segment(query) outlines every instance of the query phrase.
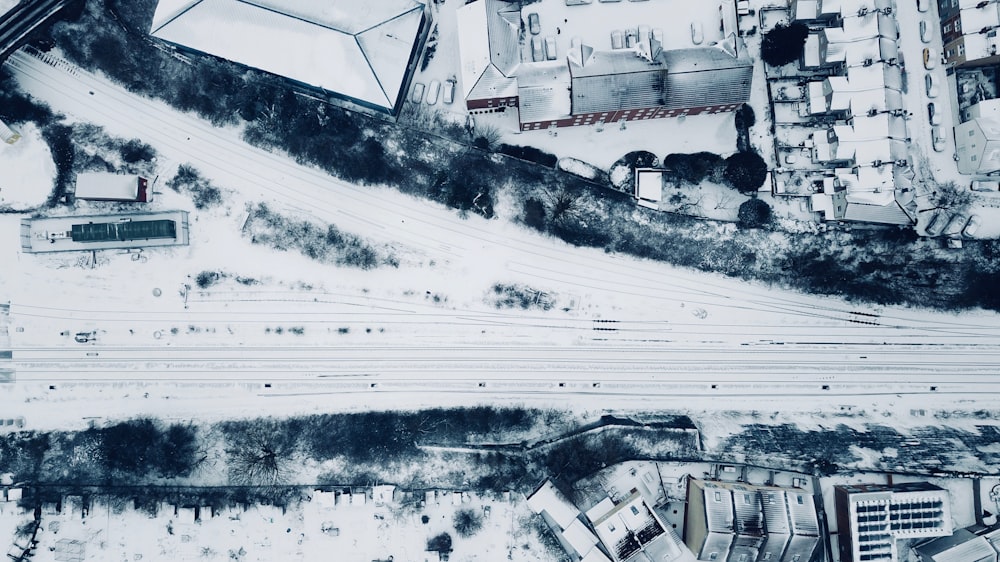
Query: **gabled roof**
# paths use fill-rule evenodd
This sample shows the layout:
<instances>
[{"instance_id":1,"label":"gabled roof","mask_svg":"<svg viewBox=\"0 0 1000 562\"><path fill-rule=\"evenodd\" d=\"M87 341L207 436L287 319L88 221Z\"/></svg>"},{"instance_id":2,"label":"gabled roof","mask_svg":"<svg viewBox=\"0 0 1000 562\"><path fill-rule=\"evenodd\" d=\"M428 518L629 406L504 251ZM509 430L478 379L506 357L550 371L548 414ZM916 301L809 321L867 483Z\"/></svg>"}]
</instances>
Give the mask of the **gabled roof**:
<instances>
[{"instance_id":1,"label":"gabled roof","mask_svg":"<svg viewBox=\"0 0 1000 562\"><path fill-rule=\"evenodd\" d=\"M424 20L423 5L413 0L380 0L376 2L282 0L160 0L153 18L151 34L159 39L278 75L351 98L371 107L392 111L401 96L409 62Z\"/></svg>"},{"instance_id":2,"label":"gabled roof","mask_svg":"<svg viewBox=\"0 0 1000 562\"><path fill-rule=\"evenodd\" d=\"M520 45L520 12L517 5L500 0L477 0L460 7L456 11L461 67L461 87L465 99L483 99L492 90L478 86L485 77L489 83L510 83L516 95L516 83L514 77L521 62Z\"/></svg>"}]
</instances>

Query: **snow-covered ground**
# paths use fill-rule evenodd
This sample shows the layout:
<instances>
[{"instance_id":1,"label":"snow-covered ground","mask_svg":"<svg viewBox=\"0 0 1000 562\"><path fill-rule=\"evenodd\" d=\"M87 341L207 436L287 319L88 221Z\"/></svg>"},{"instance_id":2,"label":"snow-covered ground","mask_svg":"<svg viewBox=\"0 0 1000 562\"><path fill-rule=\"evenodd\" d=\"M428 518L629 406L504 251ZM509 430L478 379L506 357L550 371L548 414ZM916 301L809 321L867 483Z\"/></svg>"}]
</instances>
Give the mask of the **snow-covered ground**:
<instances>
[{"instance_id":1,"label":"snow-covered ground","mask_svg":"<svg viewBox=\"0 0 1000 562\"><path fill-rule=\"evenodd\" d=\"M0 205L0 209L26 210L34 208L44 203L51 193L56 172L51 153L38 128L31 122L17 128L22 138L13 145L0 143Z\"/></svg>"},{"instance_id":2,"label":"snow-covered ground","mask_svg":"<svg viewBox=\"0 0 1000 562\"><path fill-rule=\"evenodd\" d=\"M9 11L18 4L20 0L0 0L0 15L2 15Z\"/></svg>"},{"instance_id":3,"label":"snow-covered ground","mask_svg":"<svg viewBox=\"0 0 1000 562\"><path fill-rule=\"evenodd\" d=\"M55 347L83 351L71 336L78 331L100 330L99 341L88 349L214 345L223 340L232 345L400 346L447 342L477 345L596 345L593 319L619 319L619 331L599 334L607 346L641 346L670 354L671 346L686 345L700 351L750 353L743 344L850 342L861 345L928 342L993 346L1000 337L1000 318L990 313L943 314L904 308L864 308L841 301L797 294L588 249L574 248L503 221L458 217L453 211L385 189L352 187L280 156L245 146L234 129L217 129L156 102L138 99L80 70L74 72L17 56L11 69L34 95L75 118L103 124L112 134L149 141L160 153L161 185L178 163L191 162L227 192L222 207L196 212L188 199L168 191L158 195L150 208L191 210L191 246L132 254L76 254L44 256L20 254L16 244L0 245L0 262L11 265L0 279L0 289L14 303L11 332L15 347ZM261 393L258 384L207 383L184 386L150 382L147 389L82 384L65 393L67 380L37 403L37 389L8 385L4 390L32 428L74 426L95 410L110 418L144 412L174 417L246 411L305 412L357 407L357 392L333 399L314 386L304 385L311 397L298 399ZM276 210L360 234L375 243L392 245L400 259L401 267L364 271L320 265L296 253L280 252L253 245L239 235L247 202L265 201ZM522 284L555 295L560 307L548 312L497 311L483 302L491 286L498 282ZM386 407L497 399L484 390L462 398L418 393L403 395L365 390L365 402ZM205 270L226 272L231 278L205 292L197 290L193 277ZM595 393L579 402L598 407L633 403L635 396L606 399ZM17 241L19 216L0 218L4 238ZM276 327L306 326L303 335L274 333ZM858 312L878 315L878 325L855 322ZM40 409L52 399L67 406L54 413ZM238 276L259 280L260 285L240 286L234 279ZM804 377L810 377L809 358L803 355ZM684 397L670 404L699 404ZM232 398L226 405L215 401L220 395ZM100 203L76 210L91 213ZM666 406L661 396L647 399ZM778 398L770 407L786 408ZM802 402L813 409L819 399ZM560 398L539 397L544 404ZM718 404L706 398L706 409Z\"/></svg>"},{"instance_id":4,"label":"snow-covered ground","mask_svg":"<svg viewBox=\"0 0 1000 562\"><path fill-rule=\"evenodd\" d=\"M126 505L109 505L104 497L90 497L89 513L83 514L77 497L64 502L60 513L50 503L42 511L39 547L31 558L40 562L74 559L79 561L138 560L274 561L279 559L308 561L330 559L347 562L382 560L437 560L437 553L425 551L429 539L441 533L448 533L453 542L450 560L467 561L487 559L532 562L551 557L536 534L540 526L520 495L490 498L463 491L431 490L429 494L398 491L389 503L375 502L370 488L341 489L325 493L315 492L286 509L265 505L225 508L214 511L208 506L199 506L199 518L195 520L195 506L160 504L155 514ZM12 505L0 502L0 544L11 544L16 527L29 521L31 516ZM482 518L482 528L465 538L455 531L454 514L465 509Z\"/></svg>"}]
</instances>

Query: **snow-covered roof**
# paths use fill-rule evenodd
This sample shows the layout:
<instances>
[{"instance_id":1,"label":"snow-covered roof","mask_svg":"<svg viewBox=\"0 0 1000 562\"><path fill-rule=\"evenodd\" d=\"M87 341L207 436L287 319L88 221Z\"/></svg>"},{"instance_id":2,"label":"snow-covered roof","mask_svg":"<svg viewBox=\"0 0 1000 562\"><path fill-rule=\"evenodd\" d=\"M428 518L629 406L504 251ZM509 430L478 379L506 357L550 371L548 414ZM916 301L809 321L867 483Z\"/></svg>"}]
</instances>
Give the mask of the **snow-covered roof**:
<instances>
[{"instance_id":1,"label":"snow-covered roof","mask_svg":"<svg viewBox=\"0 0 1000 562\"><path fill-rule=\"evenodd\" d=\"M391 112L402 95L408 66L424 21L424 6L413 0L382 0L365 3L336 0L321 3L304 0L259 0L254 3L241 0L160 0L153 18L151 33L155 37L190 49L207 53L348 97L369 106Z\"/></svg>"},{"instance_id":2,"label":"snow-covered roof","mask_svg":"<svg viewBox=\"0 0 1000 562\"><path fill-rule=\"evenodd\" d=\"M139 176L109 173L81 173L77 175L75 197L81 199L92 199L134 201L138 199L139 193Z\"/></svg>"},{"instance_id":3,"label":"snow-covered roof","mask_svg":"<svg viewBox=\"0 0 1000 562\"><path fill-rule=\"evenodd\" d=\"M636 190L635 194L637 198L658 203L662 198L662 180L663 172L659 170L636 170Z\"/></svg>"},{"instance_id":4,"label":"snow-covered roof","mask_svg":"<svg viewBox=\"0 0 1000 562\"><path fill-rule=\"evenodd\" d=\"M977 34L981 29L1000 26L1000 7L995 3L991 2L982 8L976 8L977 4L959 11L962 32L968 34Z\"/></svg>"},{"instance_id":5,"label":"snow-covered roof","mask_svg":"<svg viewBox=\"0 0 1000 562\"><path fill-rule=\"evenodd\" d=\"M997 552L985 537L976 535L966 529L959 529L949 536L937 538L914 547L915 551L923 558L931 562L959 562L976 561L988 559L996 559Z\"/></svg>"},{"instance_id":6,"label":"snow-covered roof","mask_svg":"<svg viewBox=\"0 0 1000 562\"><path fill-rule=\"evenodd\" d=\"M521 62L520 46L520 11L517 5L500 0L477 0L456 9L463 96L467 99L483 99L489 90L477 86L487 76L491 82L504 82L511 83Z\"/></svg>"},{"instance_id":7,"label":"snow-covered roof","mask_svg":"<svg viewBox=\"0 0 1000 562\"><path fill-rule=\"evenodd\" d=\"M736 57L721 49L709 47L705 48L667 50L662 52L662 58L667 67L666 88L666 107L671 108L679 108L705 106L715 106L745 103L749 100L752 82L753 66L751 60Z\"/></svg>"},{"instance_id":8,"label":"snow-covered roof","mask_svg":"<svg viewBox=\"0 0 1000 562\"><path fill-rule=\"evenodd\" d=\"M562 533L565 540L581 557L591 551L598 542L597 537L583 523L580 519L574 519L570 526L564 529Z\"/></svg>"},{"instance_id":9,"label":"snow-covered roof","mask_svg":"<svg viewBox=\"0 0 1000 562\"><path fill-rule=\"evenodd\" d=\"M527 504L532 511L539 514L545 512L552 521L562 530L567 529L577 518L580 512L550 481L546 481L537 491L527 498Z\"/></svg>"},{"instance_id":10,"label":"snow-covered roof","mask_svg":"<svg viewBox=\"0 0 1000 562\"><path fill-rule=\"evenodd\" d=\"M570 90L570 72L565 60L521 64L517 79L520 119L522 123L552 120L568 117L571 111Z\"/></svg>"},{"instance_id":11,"label":"snow-covered roof","mask_svg":"<svg viewBox=\"0 0 1000 562\"><path fill-rule=\"evenodd\" d=\"M848 203L843 219L848 221L903 225L910 225L914 223L913 219L905 212L899 204L894 201L886 205L872 205L852 203Z\"/></svg>"}]
</instances>

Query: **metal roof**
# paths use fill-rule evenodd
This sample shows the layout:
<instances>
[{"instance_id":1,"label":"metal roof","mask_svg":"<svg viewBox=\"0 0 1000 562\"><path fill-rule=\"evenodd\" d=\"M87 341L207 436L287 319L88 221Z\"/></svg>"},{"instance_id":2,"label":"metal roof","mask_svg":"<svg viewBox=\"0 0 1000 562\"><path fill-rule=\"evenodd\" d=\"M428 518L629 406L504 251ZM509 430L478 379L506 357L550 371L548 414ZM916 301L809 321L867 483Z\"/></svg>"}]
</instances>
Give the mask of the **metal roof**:
<instances>
[{"instance_id":1,"label":"metal roof","mask_svg":"<svg viewBox=\"0 0 1000 562\"><path fill-rule=\"evenodd\" d=\"M662 55L669 71L666 76L666 97L665 104L668 108L675 109L704 106L714 106L745 103L749 100L753 69L752 63L748 60L736 58L719 49L711 48L663 51Z\"/></svg>"},{"instance_id":2,"label":"metal roof","mask_svg":"<svg viewBox=\"0 0 1000 562\"><path fill-rule=\"evenodd\" d=\"M771 534L786 534L790 532L786 503L786 493L782 490L761 490L761 506L763 513L766 533Z\"/></svg>"},{"instance_id":3,"label":"metal roof","mask_svg":"<svg viewBox=\"0 0 1000 562\"><path fill-rule=\"evenodd\" d=\"M992 562L997 561L997 552L986 538L974 534L966 529L960 529L950 536L938 538L914 547L915 551L928 560L935 562L979 562L984 560Z\"/></svg>"},{"instance_id":4,"label":"metal roof","mask_svg":"<svg viewBox=\"0 0 1000 562\"><path fill-rule=\"evenodd\" d=\"M176 238L176 222L171 220L154 220L152 221L138 221L74 224L71 228L71 239L75 242L96 242L119 241L165 238Z\"/></svg>"},{"instance_id":5,"label":"metal roof","mask_svg":"<svg viewBox=\"0 0 1000 562\"><path fill-rule=\"evenodd\" d=\"M569 117L571 108L570 93L570 71L565 61L553 61L542 63L526 63L521 66L517 80L519 103L520 121L524 123L559 119Z\"/></svg>"},{"instance_id":6,"label":"metal roof","mask_svg":"<svg viewBox=\"0 0 1000 562\"><path fill-rule=\"evenodd\" d=\"M730 547L733 541L734 535L726 533L721 533L709 532L706 537L703 546L699 555L699 560L708 560L710 559L722 561L727 559ZM710 558L713 553L717 554L716 558Z\"/></svg>"},{"instance_id":7,"label":"metal roof","mask_svg":"<svg viewBox=\"0 0 1000 562\"><path fill-rule=\"evenodd\" d=\"M662 106L665 102L667 73L668 69L659 57L651 61L639 56L635 50L616 50L612 51L594 51L582 65L571 60L569 68L572 79L572 114L580 114Z\"/></svg>"},{"instance_id":8,"label":"metal roof","mask_svg":"<svg viewBox=\"0 0 1000 562\"><path fill-rule=\"evenodd\" d=\"M316 2L305 0L259 0L254 3L241 0L160 0L153 18L151 33L155 37L193 50L207 53L351 98L366 105L391 112L400 98L411 55L424 23L423 5L411 0L381 0L377 2L359 3L343 0Z\"/></svg>"},{"instance_id":9,"label":"metal roof","mask_svg":"<svg viewBox=\"0 0 1000 562\"><path fill-rule=\"evenodd\" d=\"M504 76L496 67L492 65L487 66L466 97L470 100L488 99L495 98L516 96L518 92L518 82L517 78Z\"/></svg>"},{"instance_id":10,"label":"metal roof","mask_svg":"<svg viewBox=\"0 0 1000 562\"><path fill-rule=\"evenodd\" d=\"M910 225L914 222L898 203L894 202L889 204L881 206L849 203L844 216L844 220L853 221L903 225Z\"/></svg>"},{"instance_id":11,"label":"metal roof","mask_svg":"<svg viewBox=\"0 0 1000 562\"><path fill-rule=\"evenodd\" d=\"M812 559L813 554L819 543L819 538L814 536L793 535L788 542L787 547L781 559L781 562L806 562Z\"/></svg>"},{"instance_id":12,"label":"metal roof","mask_svg":"<svg viewBox=\"0 0 1000 562\"><path fill-rule=\"evenodd\" d=\"M100 173L92 172L78 174L76 180L75 197L82 199L106 199L128 201L135 201L139 195L139 176L109 173Z\"/></svg>"}]
</instances>

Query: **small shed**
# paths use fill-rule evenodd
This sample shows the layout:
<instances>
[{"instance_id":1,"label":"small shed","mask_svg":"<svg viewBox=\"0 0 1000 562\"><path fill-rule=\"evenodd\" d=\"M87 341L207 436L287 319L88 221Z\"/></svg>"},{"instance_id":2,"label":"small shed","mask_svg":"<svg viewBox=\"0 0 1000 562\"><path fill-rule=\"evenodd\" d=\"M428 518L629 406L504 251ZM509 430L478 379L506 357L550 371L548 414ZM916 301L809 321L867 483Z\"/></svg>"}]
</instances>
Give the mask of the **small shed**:
<instances>
[{"instance_id":1,"label":"small shed","mask_svg":"<svg viewBox=\"0 0 1000 562\"><path fill-rule=\"evenodd\" d=\"M663 170L648 168L637 168L635 171L635 196L639 205L656 210L662 198L663 174Z\"/></svg>"},{"instance_id":2,"label":"small shed","mask_svg":"<svg viewBox=\"0 0 1000 562\"><path fill-rule=\"evenodd\" d=\"M137 175L131 175L93 172L77 174L75 197L78 199L94 201L136 202L147 202L151 200L147 179Z\"/></svg>"}]
</instances>

